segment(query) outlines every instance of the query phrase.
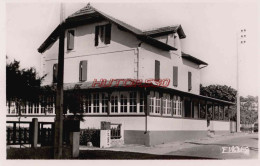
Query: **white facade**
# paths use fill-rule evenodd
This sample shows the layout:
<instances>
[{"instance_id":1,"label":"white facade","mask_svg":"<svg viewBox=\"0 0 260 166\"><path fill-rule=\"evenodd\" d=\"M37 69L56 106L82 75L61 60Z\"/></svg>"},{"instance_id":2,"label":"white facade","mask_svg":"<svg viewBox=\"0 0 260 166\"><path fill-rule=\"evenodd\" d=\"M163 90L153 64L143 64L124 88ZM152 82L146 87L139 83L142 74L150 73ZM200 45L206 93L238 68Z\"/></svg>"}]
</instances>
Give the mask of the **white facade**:
<instances>
[{"instance_id":1,"label":"white facade","mask_svg":"<svg viewBox=\"0 0 260 166\"><path fill-rule=\"evenodd\" d=\"M160 61L160 79L170 79L169 89L171 88L183 91L188 91L188 72L192 72L192 89L189 93L199 94L200 74L199 65L185 59L181 58L181 41L179 38L177 33L167 35L160 39L159 40L177 48L177 51L165 51L140 41L134 34L120 30L116 24L112 24L111 31L111 44L95 46L94 44L95 36L95 26L106 24L106 20L101 22L81 26L71 29L75 30L74 49L72 50L67 50L67 36L65 38L64 83L74 83L79 82L79 62L83 60L88 60L87 77L87 81L92 81L95 79L99 80L102 79L125 79L129 78L134 79L142 79L143 81L147 79L154 79L155 75L155 60ZM58 54L58 41L56 41L50 48L43 53L43 62L42 64L43 74L47 74L44 85L52 84L53 66L57 62ZM178 66L178 86L174 87L172 83L173 75L173 66ZM171 39L174 35L176 35L176 39ZM67 31L66 31L65 35L67 35Z\"/></svg>"}]
</instances>

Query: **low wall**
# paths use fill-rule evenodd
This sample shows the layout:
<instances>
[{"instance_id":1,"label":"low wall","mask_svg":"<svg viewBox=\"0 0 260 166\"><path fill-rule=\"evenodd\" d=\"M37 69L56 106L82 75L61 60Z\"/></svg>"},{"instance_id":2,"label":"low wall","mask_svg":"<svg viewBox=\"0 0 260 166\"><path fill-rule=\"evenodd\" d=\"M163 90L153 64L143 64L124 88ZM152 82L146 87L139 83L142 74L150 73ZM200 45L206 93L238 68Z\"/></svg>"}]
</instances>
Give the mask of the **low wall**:
<instances>
[{"instance_id":1,"label":"low wall","mask_svg":"<svg viewBox=\"0 0 260 166\"><path fill-rule=\"evenodd\" d=\"M170 131L174 130L181 131L207 131L207 121L204 119L189 119L165 117L157 117L149 116L148 119L148 131Z\"/></svg>"},{"instance_id":2,"label":"low wall","mask_svg":"<svg viewBox=\"0 0 260 166\"><path fill-rule=\"evenodd\" d=\"M110 117L106 116L102 117L98 116L100 117L84 117L84 119L85 121L80 123L80 128L82 129L87 128L91 128L100 129L101 125L101 121L106 121L108 122L122 124L122 130L145 130L145 117L136 116L116 116Z\"/></svg>"},{"instance_id":3,"label":"low wall","mask_svg":"<svg viewBox=\"0 0 260 166\"><path fill-rule=\"evenodd\" d=\"M210 130L212 130L216 133L214 134L218 134L218 135L230 133L230 122L228 121L216 121L212 120L214 121L210 121Z\"/></svg>"}]
</instances>

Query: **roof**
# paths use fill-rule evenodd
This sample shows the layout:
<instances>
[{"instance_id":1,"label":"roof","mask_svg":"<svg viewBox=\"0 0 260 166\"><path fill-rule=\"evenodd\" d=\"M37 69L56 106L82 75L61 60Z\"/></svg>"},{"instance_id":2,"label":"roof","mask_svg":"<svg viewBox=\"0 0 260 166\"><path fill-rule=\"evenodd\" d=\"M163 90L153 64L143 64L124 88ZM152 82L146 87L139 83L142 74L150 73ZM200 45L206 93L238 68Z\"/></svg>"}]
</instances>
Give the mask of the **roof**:
<instances>
[{"instance_id":1,"label":"roof","mask_svg":"<svg viewBox=\"0 0 260 166\"><path fill-rule=\"evenodd\" d=\"M182 53L182 58L186 59L195 63L199 65L209 65L207 63L201 60L190 55L183 52Z\"/></svg>"},{"instance_id":2,"label":"roof","mask_svg":"<svg viewBox=\"0 0 260 166\"><path fill-rule=\"evenodd\" d=\"M181 26L182 25L175 25L171 26L168 26L154 29L150 30L147 30L143 32L146 35L153 37L164 35L174 32L175 33L177 32L179 34L179 38L182 39L182 38L186 38L186 35L185 35L183 30Z\"/></svg>"},{"instance_id":3,"label":"roof","mask_svg":"<svg viewBox=\"0 0 260 166\"><path fill-rule=\"evenodd\" d=\"M99 86L97 85L101 83L100 81L94 82L96 83L94 87L93 85L93 81L84 82L74 83L65 83L64 86L64 90L70 91L71 90L77 89L82 90L105 90L119 88L130 88L135 89L140 88L144 88L144 86L148 86L152 84L145 83L141 83L135 87L126 86L132 84L127 84L127 85L122 81L118 81L118 84L115 79L109 87ZM227 101L222 100L214 98L201 95L194 94L189 92L186 92L170 88L166 87L164 87L153 84L153 88L152 86L151 89L160 89L167 92L171 92L176 94L185 95L189 96L189 97L201 99L213 102L223 103L222 104L234 105L234 103ZM133 79L128 79L127 80L135 82L134 81ZM121 79L124 80L126 79ZM120 80L119 78L118 80Z\"/></svg>"},{"instance_id":4,"label":"roof","mask_svg":"<svg viewBox=\"0 0 260 166\"><path fill-rule=\"evenodd\" d=\"M63 24L65 28L69 28L93 22L98 20L107 19L116 24L121 28L130 32L137 36L140 40L149 44L153 45L153 46L167 51L172 50L177 50L177 49L167 44L157 40L153 38L152 37L156 35L162 35L166 33L176 32L179 34L180 38L184 38L186 37L181 26L179 25L166 27L158 28L153 30L149 30L143 31L126 23L111 16L101 11L100 11L89 4L87 6L81 9L68 17ZM42 53L48 48L59 38L59 34L61 29L61 24L56 27L56 28L42 44L38 49L39 52Z\"/></svg>"}]
</instances>

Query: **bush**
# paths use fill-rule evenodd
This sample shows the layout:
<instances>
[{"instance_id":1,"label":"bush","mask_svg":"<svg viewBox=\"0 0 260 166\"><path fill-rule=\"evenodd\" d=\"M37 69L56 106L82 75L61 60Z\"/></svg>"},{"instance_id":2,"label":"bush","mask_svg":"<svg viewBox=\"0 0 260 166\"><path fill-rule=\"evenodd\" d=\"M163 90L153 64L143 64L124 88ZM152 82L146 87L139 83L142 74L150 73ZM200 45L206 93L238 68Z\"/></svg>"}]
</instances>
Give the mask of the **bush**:
<instances>
[{"instance_id":1,"label":"bush","mask_svg":"<svg viewBox=\"0 0 260 166\"><path fill-rule=\"evenodd\" d=\"M87 128L89 129L81 129L80 132L80 145L87 145L87 142L92 142L93 146L99 147L100 145L100 130L98 129L91 129Z\"/></svg>"}]
</instances>

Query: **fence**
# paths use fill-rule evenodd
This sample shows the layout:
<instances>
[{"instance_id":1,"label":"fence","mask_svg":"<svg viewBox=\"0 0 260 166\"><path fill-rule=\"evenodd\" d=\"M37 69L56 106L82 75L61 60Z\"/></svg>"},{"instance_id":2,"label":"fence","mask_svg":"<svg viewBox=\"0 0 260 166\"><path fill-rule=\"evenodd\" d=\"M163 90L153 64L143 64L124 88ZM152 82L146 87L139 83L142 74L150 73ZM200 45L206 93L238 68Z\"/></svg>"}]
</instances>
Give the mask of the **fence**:
<instances>
[{"instance_id":1,"label":"fence","mask_svg":"<svg viewBox=\"0 0 260 166\"><path fill-rule=\"evenodd\" d=\"M25 144L29 144L30 142L30 132L29 128L25 128L13 129L8 127L7 130L7 145Z\"/></svg>"},{"instance_id":2,"label":"fence","mask_svg":"<svg viewBox=\"0 0 260 166\"><path fill-rule=\"evenodd\" d=\"M121 137L121 124L112 124L111 122L111 139L120 139Z\"/></svg>"},{"instance_id":3,"label":"fence","mask_svg":"<svg viewBox=\"0 0 260 166\"><path fill-rule=\"evenodd\" d=\"M26 121L28 122L22 121L23 122L11 121L7 121L6 136L6 141L7 145L12 145L31 144L32 142L32 135L31 124L33 123ZM53 145L54 129L54 123L52 122L39 122L38 125L38 143L42 145L40 146L46 146ZM45 127L47 125L50 127Z\"/></svg>"},{"instance_id":4,"label":"fence","mask_svg":"<svg viewBox=\"0 0 260 166\"><path fill-rule=\"evenodd\" d=\"M29 125L30 127L31 122L21 122L7 121L7 127L6 131L7 137L6 141L7 145L12 145L25 144L29 144L31 141L31 131ZM19 126L16 125L19 124ZM11 127L10 125L11 124Z\"/></svg>"},{"instance_id":5,"label":"fence","mask_svg":"<svg viewBox=\"0 0 260 166\"><path fill-rule=\"evenodd\" d=\"M53 145L54 139L54 123L52 122L39 122L38 125L38 143L42 145L40 146L49 146Z\"/></svg>"}]
</instances>

